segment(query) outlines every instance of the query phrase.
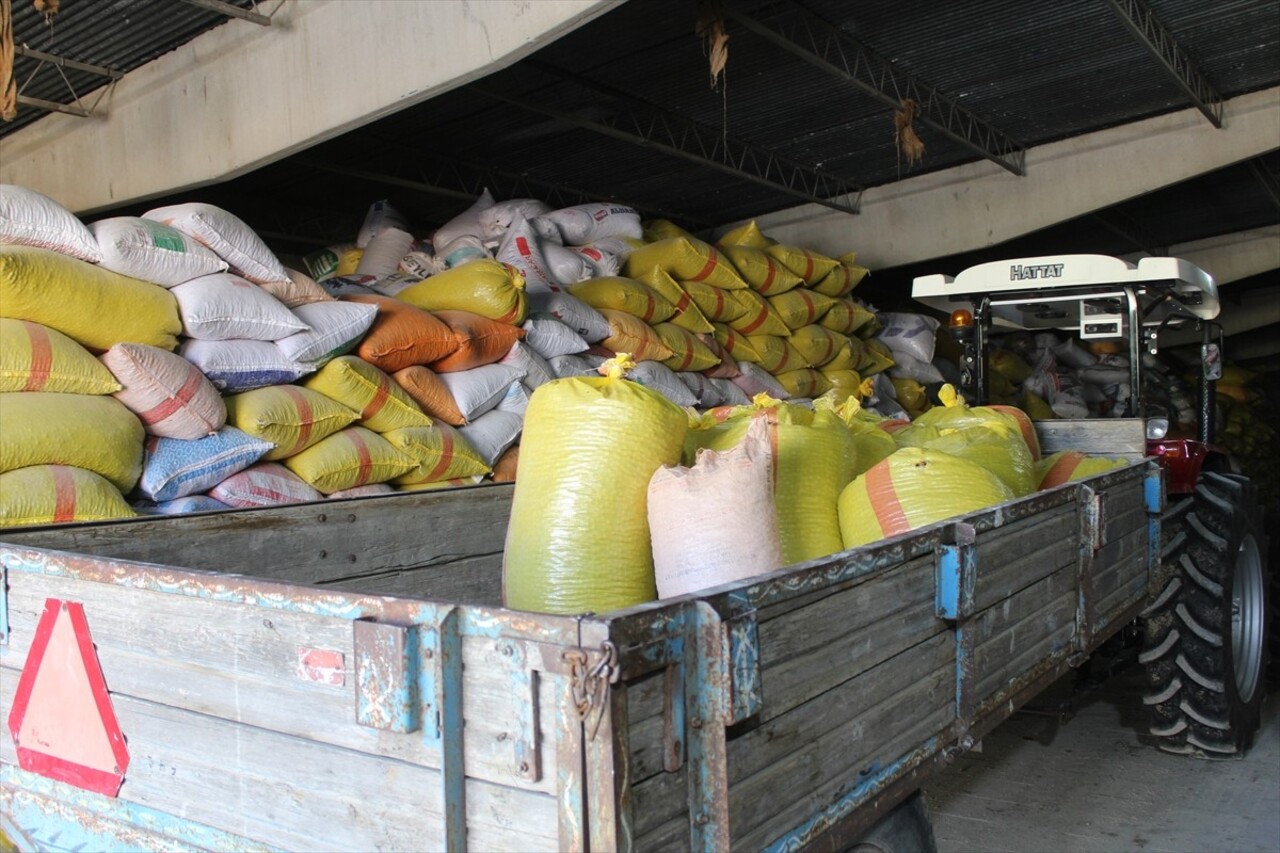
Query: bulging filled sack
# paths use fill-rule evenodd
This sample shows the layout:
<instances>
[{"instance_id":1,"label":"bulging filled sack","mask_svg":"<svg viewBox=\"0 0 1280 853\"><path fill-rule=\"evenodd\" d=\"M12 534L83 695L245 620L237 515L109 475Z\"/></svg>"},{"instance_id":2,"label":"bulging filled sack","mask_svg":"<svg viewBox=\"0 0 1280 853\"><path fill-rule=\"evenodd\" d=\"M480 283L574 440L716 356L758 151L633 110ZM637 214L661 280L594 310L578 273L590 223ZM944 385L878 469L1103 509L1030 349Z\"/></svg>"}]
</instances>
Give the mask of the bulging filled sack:
<instances>
[{"instance_id":1,"label":"bulging filled sack","mask_svg":"<svg viewBox=\"0 0 1280 853\"><path fill-rule=\"evenodd\" d=\"M815 411L765 398L755 398L760 401L733 414L720 423L714 415L705 416L688 434L685 445L685 461L693 461L699 448L723 450L738 444L754 419L764 419L775 455L774 493L784 565L825 556L843 550L836 504L841 490L853 479L856 463L855 450L849 431L836 415L829 411Z\"/></svg>"},{"instance_id":2,"label":"bulging filled sack","mask_svg":"<svg viewBox=\"0 0 1280 853\"><path fill-rule=\"evenodd\" d=\"M842 491L839 500L840 528L845 548L857 547L943 520L1008 501L1014 496L998 477L973 462L936 450L909 447L901 449L857 478Z\"/></svg>"},{"instance_id":3,"label":"bulging filled sack","mask_svg":"<svg viewBox=\"0 0 1280 853\"><path fill-rule=\"evenodd\" d=\"M263 283L272 281L289 282L289 277L285 269L266 245L246 223L230 212L209 204L199 203L188 203L153 209L143 214L143 218L160 222L188 235L211 250L230 265L231 271L255 283Z\"/></svg>"},{"instance_id":4,"label":"bulging filled sack","mask_svg":"<svg viewBox=\"0 0 1280 853\"><path fill-rule=\"evenodd\" d=\"M0 473L0 528L41 524L98 521L133 517L135 514L116 487L100 475L88 470L63 465L37 465Z\"/></svg>"},{"instance_id":5,"label":"bulging filled sack","mask_svg":"<svg viewBox=\"0 0 1280 853\"><path fill-rule=\"evenodd\" d=\"M538 387L528 405L504 559L504 603L511 608L557 613L606 612L652 600L656 594L647 510L647 487L656 469L678 463L688 421L684 411L653 391L624 379L626 359L609 362L608 375L557 380Z\"/></svg>"},{"instance_id":6,"label":"bulging filled sack","mask_svg":"<svg viewBox=\"0 0 1280 853\"><path fill-rule=\"evenodd\" d=\"M774 505L772 477L773 460L767 423L755 418L737 445L725 451L699 449L692 467L663 466L654 473L648 486L647 503L658 598L668 598L756 576L779 568L783 562L777 515Z\"/></svg>"},{"instance_id":7,"label":"bulging filled sack","mask_svg":"<svg viewBox=\"0 0 1280 853\"><path fill-rule=\"evenodd\" d=\"M225 424L226 408L218 390L195 365L175 353L142 344L121 343L114 346L100 359L123 387L114 396L139 418L149 434L171 438L190 440L213 434Z\"/></svg>"},{"instance_id":8,"label":"bulging filled sack","mask_svg":"<svg viewBox=\"0 0 1280 853\"><path fill-rule=\"evenodd\" d=\"M660 267L678 281L693 281L727 289L745 289L747 285L738 274L732 263L713 247L702 241L692 237L676 237L655 242L636 249L627 258L623 269L626 276L638 278L654 267Z\"/></svg>"},{"instance_id":9,"label":"bulging filled sack","mask_svg":"<svg viewBox=\"0 0 1280 853\"><path fill-rule=\"evenodd\" d=\"M216 273L191 280L169 290L178 301L184 335L199 340L249 340L276 341L309 329L307 325L273 296L244 278L228 273Z\"/></svg>"},{"instance_id":10,"label":"bulging filled sack","mask_svg":"<svg viewBox=\"0 0 1280 853\"><path fill-rule=\"evenodd\" d=\"M39 392L0 393L0 472L38 465L65 465L93 471L106 478L124 494L132 489L142 471L144 429L139 419L121 403L111 397Z\"/></svg>"},{"instance_id":11,"label":"bulging filled sack","mask_svg":"<svg viewBox=\"0 0 1280 853\"><path fill-rule=\"evenodd\" d=\"M1106 472L1130 464L1126 459L1089 455L1072 449L1055 453L1038 462L1035 467L1039 491Z\"/></svg>"},{"instance_id":12,"label":"bulging filled sack","mask_svg":"<svg viewBox=\"0 0 1280 853\"><path fill-rule=\"evenodd\" d=\"M470 312L498 322L518 325L526 318L527 306L524 291L525 282L523 277L514 267L494 260L480 259L432 276L399 292L396 296L403 301L427 311L453 310Z\"/></svg>"},{"instance_id":13,"label":"bulging filled sack","mask_svg":"<svg viewBox=\"0 0 1280 853\"><path fill-rule=\"evenodd\" d=\"M76 216L52 199L42 194L18 185L0 183L0 244L32 246L58 252L91 263L102 261L102 254L92 234Z\"/></svg>"},{"instance_id":14,"label":"bulging filled sack","mask_svg":"<svg viewBox=\"0 0 1280 853\"><path fill-rule=\"evenodd\" d=\"M894 436L899 446L925 448L947 453L975 463L999 478L1015 497L1022 497L1034 491L1036 483L1034 465L1031 455L1018 429L995 421L963 428L937 427L919 423L915 423L896 432Z\"/></svg>"},{"instance_id":15,"label":"bulging filled sack","mask_svg":"<svg viewBox=\"0 0 1280 853\"><path fill-rule=\"evenodd\" d=\"M104 366L80 345L58 331L30 321L0 318L0 392L27 391L42 391L77 394L110 394L120 390L120 385Z\"/></svg>"},{"instance_id":16,"label":"bulging filled sack","mask_svg":"<svg viewBox=\"0 0 1280 853\"><path fill-rule=\"evenodd\" d=\"M319 392L292 385L281 385L257 389L226 397L227 420L230 424L246 434L273 445L265 455L266 462L283 459L300 452L356 421L359 413Z\"/></svg>"},{"instance_id":17,"label":"bulging filled sack","mask_svg":"<svg viewBox=\"0 0 1280 853\"><path fill-rule=\"evenodd\" d=\"M88 226L102 252L101 266L120 274L168 287L172 287L194 278L228 270L228 264L199 242L177 230L159 222L138 217L113 217L92 223Z\"/></svg>"},{"instance_id":18,"label":"bulging filled sack","mask_svg":"<svg viewBox=\"0 0 1280 853\"><path fill-rule=\"evenodd\" d=\"M634 208L612 203L603 202L583 204L546 213L542 218L555 224L566 245L585 245L597 240L609 237L641 238L643 231L638 213Z\"/></svg>"}]
</instances>

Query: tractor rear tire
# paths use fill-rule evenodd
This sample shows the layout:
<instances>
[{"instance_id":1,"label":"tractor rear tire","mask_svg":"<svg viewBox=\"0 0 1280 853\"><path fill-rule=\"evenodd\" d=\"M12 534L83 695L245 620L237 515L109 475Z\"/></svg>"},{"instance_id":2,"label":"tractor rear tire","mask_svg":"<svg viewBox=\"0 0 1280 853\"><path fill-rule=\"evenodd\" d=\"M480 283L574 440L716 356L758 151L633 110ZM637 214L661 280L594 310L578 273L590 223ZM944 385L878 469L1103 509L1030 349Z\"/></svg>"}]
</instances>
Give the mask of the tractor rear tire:
<instances>
[{"instance_id":1,"label":"tractor rear tire","mask_svg":"<svg viewBox=\"0 0 1280 853\"><path fill-rule=\"evenodd\" d=\"M1246 752L1258 727L1265 684L1268 629L1266 550L1254 488L1246 477L1204 471L1193 495L1171 499L1162 520L1162 550L1160 564L1153 573L1149 605L1143 613L1144 647L1139 659L1146 667L1148 689L1143 702L1151 711L1151 733L1164 751L1221 759Z\"/></svg>"}]
</instances>

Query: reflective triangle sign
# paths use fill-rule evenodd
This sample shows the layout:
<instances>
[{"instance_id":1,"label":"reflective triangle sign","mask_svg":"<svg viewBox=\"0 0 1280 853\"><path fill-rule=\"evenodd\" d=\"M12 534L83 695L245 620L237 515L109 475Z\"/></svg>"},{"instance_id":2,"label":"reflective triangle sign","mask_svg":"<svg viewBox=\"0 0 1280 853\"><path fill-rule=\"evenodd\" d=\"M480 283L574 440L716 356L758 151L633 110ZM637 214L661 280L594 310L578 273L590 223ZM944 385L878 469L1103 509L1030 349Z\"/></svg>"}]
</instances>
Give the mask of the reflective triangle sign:
<instances>
[{"instance_id":1,"label":"reflective triangle sign","mask_svg":"<svg viewBox=\"0 0 1280 853\"><path fill-rule=\"evenodd\" d=\"M130 758L118 724L81 603L48 598L39 622L18 684L8 723L21 769L109 796L117 796Z\"/></svg>"}]
</instances>

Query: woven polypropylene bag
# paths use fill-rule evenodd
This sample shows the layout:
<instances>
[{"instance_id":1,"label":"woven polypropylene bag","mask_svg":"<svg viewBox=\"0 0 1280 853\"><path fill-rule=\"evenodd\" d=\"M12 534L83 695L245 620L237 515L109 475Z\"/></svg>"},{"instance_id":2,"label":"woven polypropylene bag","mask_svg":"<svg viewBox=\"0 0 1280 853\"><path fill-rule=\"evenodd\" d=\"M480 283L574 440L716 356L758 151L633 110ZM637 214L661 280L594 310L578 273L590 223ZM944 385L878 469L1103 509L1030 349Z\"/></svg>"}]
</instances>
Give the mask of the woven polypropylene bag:
<instances>
[{"instance_id":1,"label":"woven polypropylene bag","mask_svg":"<svg viewBox=\"0 0 1280 853\"><path fill-rule=\"evenodd\" d=\"M624 274L635 279L655 266L663 269L678 281L695 281L722 288L738 289L747 287L730 261L711 245L692 237L683 236L658 241L636 249L628 257L624 265Z\"/></svg>"},{"instance_id":2,"label":"woven polypropylene bag","mask_svg":"<svg viewBox=\"0 0 1280 853\"><path fill-rule=\"evenodd\" d=\"M249 435L270 443L273 447L264 457L267 462L283 459L300 452L356 421L359 416L357 412L317 391L292 385L281 385L257 389L226 397L227 419L231 425Z\"/></svg>"},{"instance_id":3,"label":"woven polypropylene bag","mask_svg":"<svg viewBox=\"0 0 1280 853\"><path fill-rule=\"evenodd\" d=\"M904 447L857 478L842 491L839 500L840 528L845 547L855 547L909 531L948 518L985 508L1012 499L1014 495L996 476L975 463L939 451Z\"/></svg>"},{"instance_id":4,"label":"woven polypropylene bag","mask_svg":"<svg viewBox=\"0 0 1280 853\"><path fill-rule=\"evenodd\" d=\"M100 360L123 387L114 396L139 417L148 433L165 437L191 440L214 434L226 422L226 408L217 388L195 365L180 356L162 349L141 344L122 343L113 346Z\"/></svg>"},{"instance_id":5,"label":"woven polypropylene bag","mask_svg":"<svg viewBox=\"0 0 1280 853\"><path fill-rule=\"evenodd\" d=\"M36 322L61 332L91 350L104 351L119 342L138 342L173 350L182 327L175 298L162 287L130 278L56 252L27 246L0 246L0 316Z\"/></svg>"},{"instance_id":6,"label":"woven polypropylene bag","mask_svg":"<svg viewBox=\"0 0 1280 853\"><path fill-rule=\"evenodd\" d=\"M525 319L527 311L524 277L512 266L494 260L478 259L430 277L399 292L396 298L427 311L453 310L470 312L499 322L517 325Z\"/></svg>"},{"instance_id":7,"label":"woven polypropylene bag","mask_svg":"<svg viewBox=\"0 0 1280 853\"><path fill-rule=\"evenodd\" d=\"M1039 490L1043 490L1088 477L1130 464L1126 459L1087 455L1079 451L1067 450L1052 454L1036 464L1036 477Z\"/></svg>"},{"instance_id":8,"label":"woven polypropylene bag","mask_svg":"<svg viewBox=\"0 0 1280 853\"><path fill-rule=\"evenodd\" d=\"M110 397L40 392L0 393L0 473L36 465L65 465L91 470L105 477L123 493L133 488L142 471L144 430L140 420L120 402Z\"/></svg>"},{"instance_id":9,"label":"woven polypropylene bag","mask_svg":"<svg viewBox=\"0 0 1280 853\"><path fill-rule=\"evenodd\" d=\"M687 423L686 413L654 391L618 377L582 377L547 382L534 393L528 407L504 559L504 601L512 608L556 613L605 612L651 600L656 596L646 498L650 478L660 466L678 463Z\"/></svg>"},{"instance_id":10,"label":"woven polypropylene bag","mask_svg":"<svg viewBox=\"0 0 1280 853\"><path fill-rule=\"evenodd\" d=\"M43 391L78 394L110 394L120 390L120 385L107 369L79 344L57 331L29 321L0 318L0 392L23 391Z\"/></svg>"},{"instance_id":11,"label":"woven polypropylene bag","mask_svg":"<svg viewBox=\"0 0 1280 853\"><path fill-rule=\"evenodd\" d=\"M0 527L69 522L97 521L131 517L135 515L117 488L100 475L84 469L58 465L41 465L28 467L0 474Z\"/></svg>"},{"instance_id":12,"label":"woven polypropylene bag","mask_svg":"<svg viewBox=\"0 0 1280 853\"><path fill-rule=\"evenodd\" d=\"M770 439L775 451L775 500L785 565L825 556L843 549L837 511L837 501L841 491L853 478L856 464L856 450L845 424L831 412L810 410L797 406L770 403L764 406L745 407L720 424L710 424L690 431L686 441L685 460L692 461L698 448L727 449L741 440L753 418L764 418L770 427Z\"/></svg>"},{"instance_id":13,"label":"woven polypropylene bag","mask_svg":"<svg viewBox=\"0 0 1280 853\"><path fill-rule=\"evenodd\" d=\"M1036 485L1034 465L1030 452L1016 427L1011 428L993 421L986 424L959 429L946 427L940 428L917 422L893 434L899 446L925 448L940 451L974 462L1000 479L1015 496L1022 497L1034 491Z\"/></svg>"},{"instance_id":14,"label":"woven polypropylene bag","mask_svg":"<svg viewBox=\"0 0 1280 853\"><path fill-rule=\"evenodd\" d=\"M384 432L410 426L431 426L431 420L414 401L390 376L355 356L343 356L333 360L303 383L304 387L317 392L359 413L361 425L376 432Z\"/></svg>"},{"instance_id":15,"label":"woven polypropylene bag","mask_svg":"<svg viewBox=\"0 0 1280 853\"><path fill-rule=\"evenodd\" d=\"M413 468L416 463L375 432L359 426L350 426L326 438L303 451L283 460L284 466L323 494L392 480Z\"/></svg>"}]
</instances>

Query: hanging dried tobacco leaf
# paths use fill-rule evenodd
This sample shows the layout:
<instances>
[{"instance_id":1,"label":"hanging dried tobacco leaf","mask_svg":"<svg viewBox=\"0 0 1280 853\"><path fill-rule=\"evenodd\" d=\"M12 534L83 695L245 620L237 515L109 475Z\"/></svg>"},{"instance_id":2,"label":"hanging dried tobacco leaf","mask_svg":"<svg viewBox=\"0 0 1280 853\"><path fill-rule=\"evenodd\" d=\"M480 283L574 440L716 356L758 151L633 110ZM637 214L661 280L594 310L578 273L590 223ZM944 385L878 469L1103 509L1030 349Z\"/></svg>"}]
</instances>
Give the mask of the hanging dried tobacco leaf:
<instances>
[{"instance_id":1,"label":"hanging dried tobacco leaf","mask_svg":"<svg viewBox=\"0 0 1280 853\"><path fill-rule=\"evenodd\" d=\"M726 31L726 19L720 0L700 0L698 18L695 27L695 35L703 40L704 50L709 59L710 85L712 89L716 88L727 64L729 36Z\"/></svg>"},{"instance_id":2,"label":"hanging dried tobacco leaf","mask_svg":"<svg viewBox=\"0 0 1280 853\"><path fill-rule=\"evenodd\" d=\"M894 112L894 122L897 142L900 152L907 159L908 168L921 161L925 150L925 145L916 133L913 127L913 123L919 111L919 107L916 101L910 98L902 100L899 110Z\"/></svg>"}]
</instances>

